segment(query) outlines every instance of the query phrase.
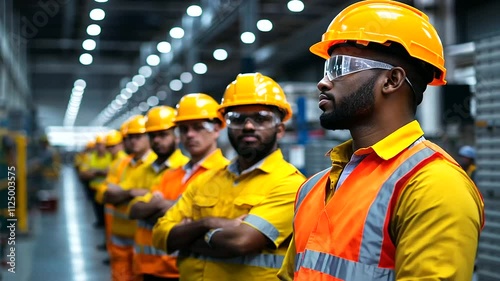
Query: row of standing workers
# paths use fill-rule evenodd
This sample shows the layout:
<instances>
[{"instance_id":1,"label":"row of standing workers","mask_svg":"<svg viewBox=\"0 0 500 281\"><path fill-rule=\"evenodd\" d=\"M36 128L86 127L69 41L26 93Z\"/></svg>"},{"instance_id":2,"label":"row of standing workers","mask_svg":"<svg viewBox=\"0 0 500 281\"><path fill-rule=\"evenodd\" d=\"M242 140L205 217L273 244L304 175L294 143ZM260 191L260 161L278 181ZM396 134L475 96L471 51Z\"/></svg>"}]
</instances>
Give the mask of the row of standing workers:
<instances>
[{"instance_id":1,"label":"row of standing workers","mask_svg":"<svg viewBox=\"0 0 500 281\"><path fill-rule=\"evenodd\" d=\"M307 179L283 157L277 142L285 135L285 122L292 117L292 109L281 87L270 77L257 73L240 74L227 87L220 104L204 93L188 94L181 98L175 109L165 106L153 107L145 116L136 116L123 123L120 132L112 132L97 143L104 143L79 167L82 178L90 181L91 196L105 205L108 250L110 255L112 280L318 280L471 280L481 230L484 224L484 205L482 196L469 176L450 155L427 139L414 115L428 85L444 85L446 75L442 44L436 31L424 13L403 3L385 0L367 0L352 4L335 17L319 43L312 46L311 52L325 59L325 75L318 84L321 127L330 130L349 129L352 139L333 148L328 153L333 165ZM229 141L238 155L230 162L216 146L220 130L226 126ZM111 156L96 157L105 143L110 148ZM189 155L184 155L178 147L177 137ZM122 136L126 153L119 149Z\"/></svg>"}]
</instances>

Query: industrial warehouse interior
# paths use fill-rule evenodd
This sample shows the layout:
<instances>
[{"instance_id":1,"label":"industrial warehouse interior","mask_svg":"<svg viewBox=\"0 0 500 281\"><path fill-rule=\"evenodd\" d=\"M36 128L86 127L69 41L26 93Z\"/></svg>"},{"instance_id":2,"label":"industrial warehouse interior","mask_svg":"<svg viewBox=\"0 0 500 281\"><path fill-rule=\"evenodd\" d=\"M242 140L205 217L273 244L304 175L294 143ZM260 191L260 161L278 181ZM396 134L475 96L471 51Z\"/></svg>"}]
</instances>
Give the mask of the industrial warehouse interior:
<instances>
[{"instance_id":1,"label":"industrial warehouse interior","mask_svg":"<svg viewBox=\"0 0 500 281\"><path fill-rule=\"evenodd\" d=\"M232 84L236 93L239 74L259 73L274 80L284 93L293 113L289 119L271 111L265 111L284 122L283 135L278 138L279 148L285 160L295 167L304 179L332 166L331 150L351 138L350 130L327 130L319 120L324 114L317 101L324 90L320 81L330 79L325 60L308 49L329 35L325 33L336 16L349 5L365 1L342 0L0 0L0 227L0 280L27 281L50 280L59 281L144 280L227 280L212 271L200 279L185 277L179 263L180 276L165 277L149 273L132 278L116 277L111 240L105 230L114 223L102 221L114 187L126 181L108 182L116 159L108 151L109 160L106 166L94 167L93 154L99 154L99 146L111 148L129 136L145 134L152 143L154 138L148 129L134 132L131 123L138 115L147 116L163 106L177 108L176 115L181 113L180 101L190 94L204 93L222 106L211 120L220 120L204 127L210 133L216 123L218 135L217 145L228 162L242 156L231 136L237 122L258 126L257 116L248 114L232 121L230 109L259 104L259 117L264 117L261 103L244 103L223 107ZM460 164L462 157L470 158L475 169L470 179L480 192L484 205L484 220L470 280L500 280L500 45L499 0L393 0L422 11L436 29L443 47L446 85L427 86L415 115L426 139L438 145ZM191 152L183 140L183 128L177 115L175 130L176 145L188 159L178 166L185 170L198 169L198 163L188 162ZM329 277L321 280L396 280L401 272L391 266L392 279L377 279ZM211 237L221 236L222 227L213 227L204 238L209 247ZM364 27L370 32L377 32L389 25L367 22ZM294 280L314 280L315 275L301 275L297 267ZM414 280L467 280L460 276L449 279L414 277ZM159 223L150 225L154 243ZM212 205L207 204L192 208L202 213ZM149 192L130 198L155 196L149 185ZM248 273L248 280L269 280L261 277ZM368 69L381 67L367 67L352 71L357 75ZM174 206L183 202L180 195L172 200ZM282 100L262 104L278 107ZM120 132L119 139L115 144L112 132ZM409 38L416 32L402 28ZM147 155L139 160L128 158L132 163L145 161ZM285 238L287 244L293 239L290 232ZM286 246L272 244L273 250ZM309 270L322 267L316 263ZM170 237L164 243L169 249ZM381 16L391 11L378 11Z\"/></svg>"}]
</instances>

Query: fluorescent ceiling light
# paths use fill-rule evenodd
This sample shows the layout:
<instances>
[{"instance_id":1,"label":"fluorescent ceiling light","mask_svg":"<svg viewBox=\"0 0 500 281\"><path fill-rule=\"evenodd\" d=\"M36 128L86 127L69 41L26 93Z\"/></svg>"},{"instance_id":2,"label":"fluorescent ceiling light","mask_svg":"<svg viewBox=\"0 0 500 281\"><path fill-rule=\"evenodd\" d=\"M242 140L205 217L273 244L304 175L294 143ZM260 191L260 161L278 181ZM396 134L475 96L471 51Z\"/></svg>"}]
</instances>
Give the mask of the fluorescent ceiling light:
<instances>
[{"instance_id":1,"label":"fluorescent ceiling light","mask_svg":"<svg viewBox=\"0 0 500 281\"><path fill-rule=\"evenodd\" d=\"M152 54L148 56L146 60L147 64L151 66L157 66L160 62L160 57L158 55Z\"/></svg>"},{"instance_id":2,"label":"fluorescent ceiling light","mask_svg":"<svg viewBox=\"0 0 500 281\"><path fill-rule=\"evenodd\" d=\"M251 32L243 32L240 37L241 41L246 44L250 44L254 43L256 38L254 34Z\"/></svg>"},{"instance_id":3,"label":"fluorescent ceiling light","mask_svg":"<svg viewBox=\"0 0 500 281\"><path fill-rule=\"evenodd\" d=\"M228 55L227 51L223 49L217 49L213 52L213 56L216 60L223 61L226 59L227 59Z\"/></svg>"},{"instance_id":4,"label":"fluorescent ceiling light","mask_svg":"<svg viewBox=\"0 0 500 281\"><path fill-rule=\"evenodd\" d=\"M168 42L164 41L157 43L157 50L161 53L169 53L171 50L171 44Z\"/></svg>"},{"instance_id":5,"label":"fluorescent ceiling light","mask_svg":"<svg viewBox=\"0 0 500 281\"><path fill-rule=\"evenodd\" d=\"M203 12L201 7L197 5L192 5L188 7L186 12L187 12L188 15L192 17L197 17L201 16L202 12Z\"/></svg>"},{"instance_id":6,"label":"fluorescent ceiling light","mask_svg":"<svg viewBox=\"0 0 500 281\"><path fill-rule=\"evenodd\" d=\"M85 53L81 55L79 59L80 63L84 65L88 65L92 64L93 60L93 58L91 54Z\"/></svg>"},{"instance_id":7,"label":"fluorescent ceiling light","mask_svg":"<svg viewBox=\"0 0 500 281\"><path fill-rule=\"evenodd\" d=\"M92 39L85 39L87 40L83 41L82 45L83 49L88 50L86 51L91 51L95 49L96 47L96 41L95 41Z\"/></svg>"},{"instance_id":8,"label":"fluorescent ceiling light","mask_svg":"<svg viewBox=\"0 0 500 281\"><path fill-rule=\"evenodd\" d=\"M292 0L288 2L287 6L290 11L295 12L300 12L304 10L304 3L302 1L298 0Z\"/></svg>"},{"instance_id":9,"label":"fluorescent ceiling light","mask_svg":"<svg viewBox=\"0 0 500 281\"><path fill-rule=\"evenodd\" d=\"M92 24L88 26L86 32L87 30L87 34L91 36L96 36L100 34L101 32L101 27L99 25L95 24Z\"/></svg>"},{"instance_id":10,"label":"fluorescent ceiling light","mask_svg":"<svg viewBox=\"0 0 500 281\"><path fill-rule=\"evenodd\" d=\"M196 63L193 67L193 71L198 74L205 74L207 72L207 68L206 64L199 62L201 63Z\"/></svg>"},{"instance_id":11,"label":"fluorescent ceiling light","mask_svg":"<svg viewBox=\"0 0 500 281\"><path fill-rule=\"evenodd\" d=\"M262 32L268 32L272 30L273 26L272 22L269 20L266 19L262 19L258 21L257 24L256 23L258 29Z\"/></svg>"},{"instance_id":12,"label":"fluorescent ceiling light","mask_svg":"<svg viewBox=\"0 0 500 281\"><path fill-rule=\"evenodd\" d=\"M182 28L178 27L175 27L171 29L169 33L172 38L179 39L184 37L184 30Z\"/></svg>"},{"instance_id":13,"label":"fluorescent ceiling light","mask_svg":"<svg viewBox=\"0 0 500 281\"><path fill-rule=\"evenodd\" d=\"M100 9L101 8L97 8L92 10L91 11L89 15L92 20L99 21L104 19L105 18L105 14L104 10Z\"/></svg>"}]
</instances>

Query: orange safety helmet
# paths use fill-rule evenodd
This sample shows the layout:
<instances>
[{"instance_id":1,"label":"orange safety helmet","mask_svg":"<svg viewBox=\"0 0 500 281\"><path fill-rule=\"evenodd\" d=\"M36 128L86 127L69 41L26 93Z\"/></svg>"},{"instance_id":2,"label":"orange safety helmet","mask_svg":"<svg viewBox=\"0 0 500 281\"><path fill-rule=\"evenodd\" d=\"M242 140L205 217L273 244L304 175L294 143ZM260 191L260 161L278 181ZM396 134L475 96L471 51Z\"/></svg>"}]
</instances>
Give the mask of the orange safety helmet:
<instances>
[{"instance_id":1,"label":"orange safety helmet","mask_svg":"<svg viewBox=\"0 0 500 281\"><path fill-rule=\"evenodd\" d=\"M130 134L141 134L146 133L146 118L142 115L138 115L131 117L128 122L127 129L127 135Z\"/></svg>"},{"instance_id":2,"label":"orange safety helmet","mask_svg":"<svg viewBox=\"0 0 500 281\"><path fill-rule=\"evenodd\" d=\"M234 81L229 84L226 89L218 110L221 115L224 116L228 107L244 105L266 105L275 106L283 112L283 122L291 118L292 114L292 109L286 98L285 94L279 84L269 77L257 72L258 73L253 73L239 74Z\"/></svg>"},{"instance_id":3,"label":"orange safety helmet","mask_svg":"<svg viewBox=\"0 0 500 281\"><path fill-rule=\"evenodd\" d=\"M114 146L121 143L123 140L122 134L118 131L117 130L113 130L107 133L105 140L105 144L107 147Z\"/></svg>"},{"instance_id":4,"label":"orange safety helmet","mask_svg":"<svg viewBox=\"0 0 500 281\"><path fill-rule=\"evenodd\" d=\"M175 126L174 119L175 121L176 111L174 108L167 106L156 106L149 110L147 114L146 132L151 132L156 131L167 130Z\"/></svg>"},{"instance_id":5,"label":"orange safety helmet","mask_svg":"<svg viewBox=\"0 0 500 281\"><path fill-rule=\"evenodd\" d=\"M219 104L210 96L206 94L202 93L192 93L186 95L181 98L179 102L176 106L177 112L175 122L179 122L183 121L205 119L218 119L224 127L225 123L218 113Z\"/></svg>"},{"instance_id":6,"label":"orange safety helmet","mask_svg":"<svg viewBox=\"0 0 500 281\"><path fill-rule=\"evenodd\" d=\"M350 41L355 41L359 44L366 45L371 42L388 45L392 42L400 43L411 56L432 65L437 69L433 79L428 85L446 85L443 48L439 35L430 22L427 15L415 8L397 1L387 0L367 0L358 2L347 7L334 18L323 35L321 41L311 46L310 51L314 54L326 59L330 58L328 51L332 46Z\"/></svg>"}]
</instances>

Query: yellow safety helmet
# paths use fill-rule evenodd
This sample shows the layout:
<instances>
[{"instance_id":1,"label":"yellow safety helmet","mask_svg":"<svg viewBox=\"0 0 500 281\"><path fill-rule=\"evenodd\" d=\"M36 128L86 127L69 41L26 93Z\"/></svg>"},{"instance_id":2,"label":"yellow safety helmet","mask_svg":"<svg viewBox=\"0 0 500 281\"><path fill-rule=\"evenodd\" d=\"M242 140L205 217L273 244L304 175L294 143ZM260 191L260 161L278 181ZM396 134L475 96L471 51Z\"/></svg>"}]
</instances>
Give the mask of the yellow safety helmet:
<instances>
[{"instance_id":1,"label":"yellow safety helmet","mask_svg":"<svg viewBox=\"0 0 500 281\"><path fill-rule=\"evenodd\" d=\"M179 122L183 121L205 119L218 119L224 127L225 123L218 113L219 103L210 96L206 94L202 93L192 93L186 95L181 98L179 102L176 106L177 112L175 122Z\"/></svg>"},{"instance_id":2,"label":"yellow safety helmet","mask_svg":"<svg viewBox=\"0 0 500 281\"><path fill-rule=\"evenodd\" d=\"M86 149L91 149L95 147L95 142L91 140L92 141L89 141L86 145Z\"/></svg>"},{"instance_id":3,"label":"yellow safety helmet","mask_svg":"<svg viewBox=\"0 0 500 281\"><path fill-rule=\"evenodd\" d=\"M146 133L146 118L142 115L138 115L131 117L128 122L127 129L127 135L132 134L141 134Z\"/></svg>"},{"instance_id":4,"label":"yellow safety helmet","mask_svg":"<svg viewBox=\"0 0 500 281\"><path fill-rule=\"evenodd\" d=\"M120 134L121 132L122 137L126 137L127 135L128 125L130 121L130 119L127 120L121 124L120 129L119 127Z\"/></svg>"},{"instance_id":5,"label":"yellow safety helmet","mask_svg":"<svg viewBox=\"0 0 500 281\"><path fill-rule=\"evenodd\" d=\"M106 135L105 144L107 146L114 146L121 143L123 140L122 134L118 131L117 130L113 130L107 133L109 134Z\"/></svg>"},{"instance_id":6,"label":"yellow safety helmet","mask_svg":"<svg viewBox=\"0 0 500 281\"><path fill-rule=\"evenodd\" d=\"M95 143L96 144L104 144L105 142L105 136L103 134L99 134L96 136Z\"/></svg>"},{"instance_id":7,"label":"yellow safety helmet","mask_svg":"<svg viewBox=\"0 0 500 281\"><path fill-rule=\"evenodd\" d=\"M167 106L158 106L154 107L148 111L147 116L146 128L146 132L151 132L156 131L167 130L175 126L174 119L175 121L176 111L174 108Z\"/></svg>"},{"instance_id":8,"label":"yellow safety helmet","mask_svg":"<svg viewBox=\"0 0 500 281\"><path fill-rule=\"evenodd\" d=\"M411 56L436 67L433 80L428 85L446 85L443 48L439 35L430 22L427 15L415 8L397 1L387 0L367 0L358 2L347 7L334 18L323 35L321 41L311 46L310 51L314 54L326 59L330 58L328 51L332 46L350 41L354 41L359 44L366 45L371 42L388 45L392 42L400 43Z\"/></svg>"},{"instance_id":9,"label":"yellow safety helmet","mask_svg":"<svg viewBox=\"0 0 500 281\"><path fill-rule=\"evenodd\" d=\"M218 110L223 117L228 107L244 105L266 105L275 106L283 112L283 117L282 121L286 121L291 118L292 114L291 106L287 100L284 92L277 82L269 77L257 72L255 73L239 74L234 81L229 84L226 89Z\"/></svg>"}]
</instances>

